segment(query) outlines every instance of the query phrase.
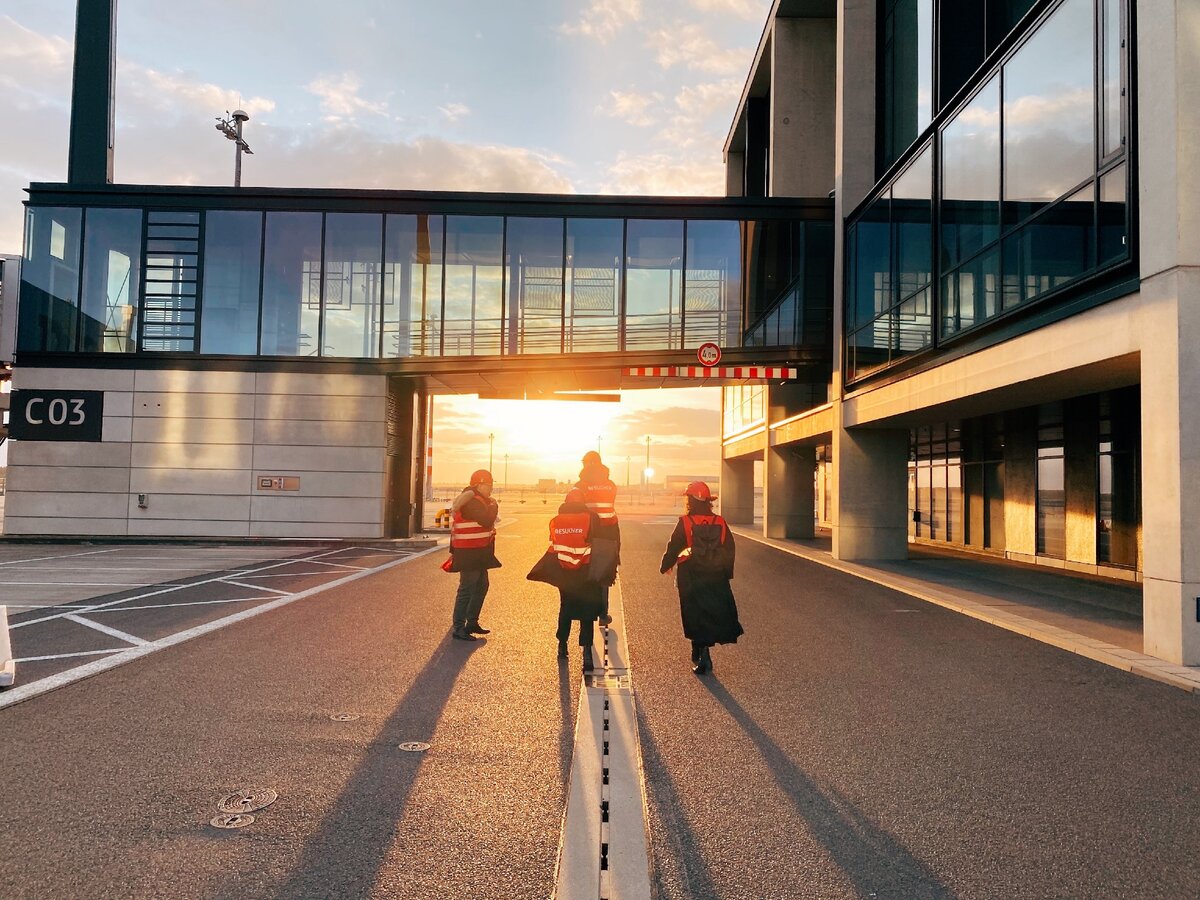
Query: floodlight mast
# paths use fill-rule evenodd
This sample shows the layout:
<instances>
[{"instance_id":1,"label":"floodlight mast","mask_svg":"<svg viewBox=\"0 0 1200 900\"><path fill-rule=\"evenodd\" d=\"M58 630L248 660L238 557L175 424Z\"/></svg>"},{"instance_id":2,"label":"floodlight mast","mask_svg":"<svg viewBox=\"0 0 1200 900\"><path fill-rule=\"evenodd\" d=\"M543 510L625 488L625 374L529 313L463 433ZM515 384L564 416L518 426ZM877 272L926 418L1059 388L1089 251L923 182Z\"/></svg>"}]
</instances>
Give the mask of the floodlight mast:
<instances>
[{"instance_id":1,"label":"floodlight mast","mask_svg":"<svg viewBox=\"0 0 1200 900\"><path fill-rule=\"evenodd\" d=\"M253 156L253 152L246 141L242 138L243 123L249 120L249 115L244 111L240 109L226 114L226 118L217 117L216 129L221 132L236 145L234 187L241 187L242 157L243 153Z\"/></svg>"}]
</instances>

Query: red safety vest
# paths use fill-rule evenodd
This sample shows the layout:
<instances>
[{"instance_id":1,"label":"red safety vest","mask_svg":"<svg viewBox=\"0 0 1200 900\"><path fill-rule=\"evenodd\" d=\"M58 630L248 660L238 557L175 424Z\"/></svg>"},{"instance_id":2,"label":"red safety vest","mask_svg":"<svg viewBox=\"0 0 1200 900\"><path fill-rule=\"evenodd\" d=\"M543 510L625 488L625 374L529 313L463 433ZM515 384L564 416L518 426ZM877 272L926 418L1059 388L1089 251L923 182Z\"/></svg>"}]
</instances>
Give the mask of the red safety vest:
<instances>
[{"instance_id":1,"label":"red safety vest","mask_svg":"<svg viewBox=\"0 0 1200 900\"><path fill-rule=\"evenodd\" d=\"M728 527L726 522L720 515L700 515L696 516L683 516L682 519L687 545L680 553L678 557L678 562L685 562L691 557L693 545L693 530L695 525L719 525L721 529L720 544L725 545L728 535Z\"/></svg>"},{"instance_id":2,"label":"red safety vest","mask_svg":"<svg viewBox=\"0 0 1200 900\"><path fill-rule=\"evenodd\" d=\"M619 522L615 511L615 502L617 490L615 485L610 479L602 482L594 483L579 482L578 486L585 492L586 504L591 511L597 515L603 525L614 525Z\"/></svg>"},{"instance_id":3,"label":"red safety vest","mask_svg":"<svg viewBox=\"0 0 1200 900\"><path fill-rule=\"evenodd\" d=\"M472 520L466 519L460 510L456 510L453 514L451 524L451 536L450 545L452 549L461 549L484 548L490 545L496 534L495 527L487 528Z\"/></svg>"},{"instance_id":4,"label":"red safety vest","mask_svg":"<svg viewBox=\"0 0 1200 900\"><path fill-rule=\"evenodd\" d=\"M550 523L550 551L555 553L561 567L570 570L577 569L590 562L591 548L588 542L591 516L587 513L565 513L555 516Z\"/></svg>"}]
</instances>

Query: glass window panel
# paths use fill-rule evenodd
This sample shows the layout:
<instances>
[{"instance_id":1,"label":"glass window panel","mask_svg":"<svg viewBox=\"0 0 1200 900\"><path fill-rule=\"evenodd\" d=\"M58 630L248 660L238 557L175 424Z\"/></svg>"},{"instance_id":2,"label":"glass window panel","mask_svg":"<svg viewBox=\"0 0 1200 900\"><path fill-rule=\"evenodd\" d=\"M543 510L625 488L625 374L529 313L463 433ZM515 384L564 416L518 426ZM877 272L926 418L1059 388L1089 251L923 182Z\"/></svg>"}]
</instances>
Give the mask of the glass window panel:
<instances>
[{"instance_id":1,"label":"glass window panel","mask_svg":"<svg viewBox=\"0 0 1200 900\"><path fill-rule=\"evenodd\" d=\"M966 543L966 536L964 520L964 496L962 480L962 467L957 459L952 459L947 466L947 531L946 540L961 543Z\"/></svg>"},{"instance_id":2,"label":"glass window panel","mask_svg":"<svg viewBox=\"0 0 1200 900\"><path fill-rule=\"evenodd\" d=\"M778 311L778 331L777 340L779 346L790 346L797 343L796 327L798 292L794 291L780 304Z\"/></svg>"},{"instance_id":3,"label":"glass window panel","mask_svg":"<svg viewBox=\"0 0 1200 900\"><path fill-rule=\"evenodd\" d=\"M1000 262L998 250L992 250L977 257L942 279L942 335L948 336L991 318L999 311Z\"/></svg>"},{"instance_id":4,"label":"glass window panel","mask_svg":"<svg viewBox=\"0 0 1200 900\"><path fill-rule=\"evenodd\" d=\"M631 219L628 224L626 283L626 348L631 350L681 347L680 317L683 244L683 222L676 220L643 220Z\"/></svg>"},{"instance_id":5,"label":"glass window panel","mask_svg":"<svg viewBox=\"0 0 1200 900\"><path fill-rule=\"evenodd\" d=\"M442 257L443 217L428 215L388 215L386 221L384 271L384 356L389 357L440 355L441 335Z\"/></svg>"},{"instance_id":6,"label":"glass window panel","mask_svg":"<svg viewBox=\"0 0 1200 900\"><path fill-rule=\"evenodd\" d=\"M1037 465L1036 537L1038 554L1061 559L1065 557L1065 527L1066 521L1064 467L1061 444L1056 448L1058 455L1039 458Z\"/></svg>"},{"instance_id":7,"label":"glass window panel","mask_svg":"<svg viewBox=\"0 0 1200 900\"><path fill-rule=\"evenodd\" d=\"M895 182L892 189L892 212L893 228L896 234L897 262L896 278L899 298L904 298L927 286L931 279L932 253L932 146L925 149Z\"/></svg>"},{"instance_id":8,"label":"glass window panel","mask_svg":"<svg viewBox=\"0 0 1200 900\"><path fill-rule=\"evenodd\" d=\"M685 283L685 347L696 347L708 340L725 347L738 345L737 336L741 327L741 224L735 221L692 221L687 224L687 267Z\"/></svg>"},{"instance_id":9,"label":"glass window panel","mask_svg":"<svg viewBox=\"0 0 1200 900\"><path fill-rule=\"evenodd\" d=\"M1126 203L1127 179L1126 165L1122 164L1101 177L1100 182L1099 223L1099 262L1102 264L1126 257L1129 252Z\"/></svg>"},{"instance_id":10,"label":"glass window panel","mask_svg":"<svg viewBox=\"0 0 1200 900\"><path fill-rule=\"evenodd\" d=\"M1122 39L1122 0L1101 0L1102 33L1102 145L1101 156L1106 157L1121 150L1124 144L1124 125L1122 91L1123 86Z\"/></svg>"},{"instance_id":11,"label":"glass window panel","mask_svg":"<svg viewBox=\"0 0 1200 900\"><path fill-rule=\"evenodd\" d=\"M83 261L82 315L79 348L85 352L132 352L136 349L142 226L142 211L138 209L110 209L92 208L86 212Z\"/></svg>"},{"instance_id":12,"label":"glass window panel","mask_svg":"<svg viewBox=\"0 0 1200 900\"><path fill-rule=\"evenodd\" d=\"M1094 187L1090 185L1058 204L1005 240L1004 247L1004 305L1006 309L1030 301L1092 270L1094 226Z\"/></svg>"},{"instance_id":13,"label":"glass window panel","mask_svg":"<svg viewBox=\"0 0 1200 900\"><path fill-rule=\"evenodd\" d=\"M933 0L897 0L885 20L883 56L881 67L883 83L883 126L884 150L882 163L884 168L901 155L930 122L932 116Z\"/></svg>"},{"instance_id":14,"label":"glass window panel","mask_svg":"<svg viewBox=\"0 0 1200 900\"><path fill-rule=\"evenodd\" d=\"M947 474L947 466L944 458L938 458L934 463L931 473L931 532L929 536L933 539L943 541L947 540L946 517L948 500L946 484Z\"/></svg>"},{"instance_id":15,"label":"glass window panel","mask_svg":"<svg viewBox=\"0 0 1200 900\"><path fill-rule=\"evenodd\" d=\"M1094 135L1095 101L1092 0L1066 0L1004 66L1005 221L1014 225L1047 203L1065 194L1095 171Z\"/></svg>"},{"instance_id":16,"label":"glass window panel","mask_svg":"<svg viewBox=\"0 0 1200 900\"><path fill-rule=\"evenodd\" d=\"M446 218L445 259L444 343L442 352L446 355L498 355L501 351L501 336L503 321L503 273L502 256L504 221L502 217L452 216Z\"/></svg>"},{"instance_id":17,"label":"glass window panel","mask_svg":"<svg viewBox=\"0 0 1200 900\"><path fill-rule=\"evenodd\" d=\"M893 321L892 330L893 351L892 356L893 361L921 350L930 345L932 338L931 291L926 289L898 306L892 314Z\"/></svg>"},{"instance_id":18,"label":"glass window panel","mask_svg":"<svg viewBox=\"0 0 1200 900\"><path fill-rule=\"evenodd\" d=\"M619 350L621 263L624 234L624 219L568 219L566 223L567 253L567 328L565 338L567 352L588 352Z\"/></svg>"},{"instance_id":19,"label":"glass window panel","mask_svg":"<svg viewBox=\"0 0 1200 900\"><path fill-rule=\"evenodd\" d=\"M203 314L201 326L201 353L253 355L258 352L258 334L263 215L258 212L230 211L213 211L206 214L203 292Z\"/></svg>"},{"instance_id":20,"label":"glass window panel","mask_svg":"<svg viewBox=\"0 0 1200 900\"><path fill-rule=\"evenodd\" d=\"M932 524L933 520L932 505L932 468L929 460L923 460L917 462L916 519L916 536L926 538L932 537Z\"/></svg>"},{"instance_id":21,"label":"glass window panel","mask_svg":"<svg viewBox=\"0 0 1200 900\"><path fill-rule=\"evenodd\" d=\"M747 234L748 275L747 279L748 297L748 318L750 322L757 321L775 302L792 280L792 262L794 254L793 237L793 223L782 221L758 221L745 223Z\"/></svg>"},{"instance_id":22,"label":"glass window panel","mask_svg":"<svg viewBox=\"0 0 1200 900\"><path fill-rule=\"evenodd\" d=\"M346 213L331 213L326 216L324 264L324 319L323 356L362 358L379 357L382 274L382 216L374 214Z\"/></svg>"},{"instance_id":23,"label":"glass window panel","mask_svg":"<svg viewBox=\"0 0 1200 900\"><path fill-rule=\"evenodd\" d=\"M310 212L268 212L266 216L263 282L261 354L266 355L295 356L318 356L322 241L322 214Z\"/></svg>"},{"instance_id":24,"label":"glass window panel","mask_svg":"<svg viewBox=\"0 0 1200 900\"><path fill-rule=\"evenodd\" d=\"M890 325L890 315L885 315L851 335L847 342L851 360L851 378L858 378L889 363L891 338Z\"/></svg>"},{"instance_id":25,"label":"glass window panel","mask_svg":"<svg viewBox=\"0 0 1200 900\"><path fill-rule=\"evenodd\" d=\"M18 348L32 351L71 351L75 349L79 284L81 239L81 211L76 208L31 207L27 211L19 309Z\"/></svg>"},{"instance_id":26,"label":"glass window panel","mask_svg":"<svg viewBox=\"0 0 1200 900\"><path fill-rule=\"evenodd\" d=\"M560 218L533 218L511 217L507 220L508 304L510 353L562 353L564 305L563 283L564 275L564 220Z\"/></svg>"},{"instance_id":27,"label":"glass window panel","mask_svg":"<svg viewBox=\"0 0 1200 900\"><path fill-rule=\"evenodd\" d=\"M847 320L856 325L871 321L894 303L891 282L889 200L882 198L868 208L854 226L853 290L852 303Z\"/></svg>"},{"instance_id":28,"label":"glass window panel","mask_svg":"<svg viewBox=\"0 0 1200 900\"><path fill-rule=\"evenodd\" d=\"M996 239L999 234L1000 121L999 108L999 76L991 80L942 132L942 195L941 204L942 260L944 269L969 257Z\"/></svg>"},{"instance_id":29,"label":"glass window panel","mask_svg":"<svg viewBox=\"0 0 1200 900\"><path fill-rule=\"evenodd\" d=\"M1036 0L987 0L987 45L989 52L997 47L1026 13L1035 5Z\"/></svg>"}]
</instances>

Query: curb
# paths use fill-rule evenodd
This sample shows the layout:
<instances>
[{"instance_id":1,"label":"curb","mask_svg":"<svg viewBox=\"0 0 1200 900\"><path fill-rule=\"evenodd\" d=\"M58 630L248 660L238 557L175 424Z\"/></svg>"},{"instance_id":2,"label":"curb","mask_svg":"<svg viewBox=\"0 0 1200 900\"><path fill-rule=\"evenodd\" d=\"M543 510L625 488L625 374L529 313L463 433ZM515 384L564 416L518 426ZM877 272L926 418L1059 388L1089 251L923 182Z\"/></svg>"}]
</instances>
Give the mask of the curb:
<instances>
[{"instance_id":1,"label":"curb","mask_svg":"<svg viewBox=\"0 0 1200 900\"><path fill-rule=\"evenodd\" d=\"M764 537L741 526L730 526L735 534L761 544L947 609L1129 673L1187 691L1200 698L1200 667L1182 666L1098 640L1084 637L1064 629L957 597L949 592L929 588L922 583L899 576L884 576L866 566L838 561L779 540Z\"/></svg>"}]
</instances>

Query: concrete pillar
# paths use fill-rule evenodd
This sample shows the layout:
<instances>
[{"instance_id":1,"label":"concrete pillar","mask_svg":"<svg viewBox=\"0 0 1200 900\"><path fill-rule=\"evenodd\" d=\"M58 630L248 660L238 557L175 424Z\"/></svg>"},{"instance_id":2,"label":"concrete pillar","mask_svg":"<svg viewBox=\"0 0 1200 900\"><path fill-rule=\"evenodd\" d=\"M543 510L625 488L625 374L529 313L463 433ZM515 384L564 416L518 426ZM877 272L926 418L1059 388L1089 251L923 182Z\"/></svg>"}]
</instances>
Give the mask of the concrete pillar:
<instances>
[{"instance_id":1,"label":"concrete pillar","mask_svg":"<svg viewBox=\"0 0 1200 900\"><path fill-rule=\"evenodd\" d=\"M834 187L834 147L829 138L834 128L837 51L837 24L832 18L779 18L774 21L772 56L770 197L826 197Z\"/></svg>"},{"instance_id":2,"label":"concrete pillar","mask_svg":"<svg viewBox=\"0 0 1200 900\"><path fill-rule=\"evenodd\" d=\"M833 557L842 560L903 560L908 554L907 470L909 447L908 429L849 429L838 427L834 429L833 512Z\"/></svg>"},{"instance_id":3,"label":"concrete pillar","mask_svg":"<svg viewBox=\"0 0 1200 900\"><path fill-rule=\"evenodd\" d=\"M718 491L721 515L731 524L754 524L754 458L723 459L721 465L721 479Z\"/></svg>"},{"instance_id":4,"label":"concrete pillar","mask_svg":"<svg viewBox=\"0 0 1200 900\"><path fill-rule=\"evenodd\" d=\"M1004 512L1005 552L1016 558L1031 561L1036 554L1037 416L1037 408L1026 408L1006 413L1004 429Z\"/></svg>"},{"instance_id":5,"label":"concrete pillar","mask_svg":"<svg viewBox=\"0 0 1200 900\"><path fill-rule=\"evenodd\" d=\"M1097 532L1099 413L1098 398L1094 395L1073 399L1064 404L1065 411L1064 422L1066 529L1066 562L1093 565L1097 562Z\"/></svg>"},{"instance_id":6,"label":"concrete pillar","mask_svg":"<svg viewBox=\"0 0 1200 900\"><path fill-rule=\"evenodd\" d=\"M814 475L816 467L816 447L768 446L764 455L764 535L773 538L814 538Z\"/></svg>"},{"instance_id":7,"label":"concrete pillar","mask_svg":"<svg viewBox=\"0 0 1200 900\"><path fill-rule=\"evenodd\" d=\"M745 184L745 153L731 151L725 154L726 172L726 180L725 197L743 197Z\"/></svg>"},{"instance_id":8,"label":"concrete pillar","mask_svg":"<svg viewBox=\"0 0 1200 900\"><path fill-rule=\"evenodd\" d=\"M1144 530L1144 651L1175 663L1200 666L1200 489L1200 403L1200 256L1200 144L1200 54L1195 53L1195 36L1200 33L1200 5L1191 0L1145 0L1138 4L1138 134L1143 327L1141 360L1142 442L1142 495Z\"/></svg>"},{"instance_id":9,"label":"concrete pillar","mask_svg":"<svg viewBox=\"0 0 1200 900\"><path fill-rule=\"evenodd\" d=\"M114 125L116 54L116 0L78 0L76 22L68 162L68 182L72 184L104 184L113 182Z\"/></svg>"}]
</instances>

